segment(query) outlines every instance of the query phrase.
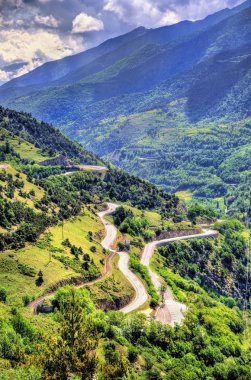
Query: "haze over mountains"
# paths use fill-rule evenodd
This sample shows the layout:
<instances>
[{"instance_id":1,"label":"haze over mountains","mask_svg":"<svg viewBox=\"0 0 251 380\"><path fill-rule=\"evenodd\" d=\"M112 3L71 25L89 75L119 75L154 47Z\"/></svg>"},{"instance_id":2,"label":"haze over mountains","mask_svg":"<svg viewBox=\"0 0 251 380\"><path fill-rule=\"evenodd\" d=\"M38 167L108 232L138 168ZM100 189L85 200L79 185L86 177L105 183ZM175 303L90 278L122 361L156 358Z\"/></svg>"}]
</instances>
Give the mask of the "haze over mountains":
<instances>
[{"instance_id":1,"label":"haze over mountains","mask_svg":"<svg viewBox=\"0 0 251 380\"><path fill-rule=\"evenodd\" d=\"M70 136L98 154L108 158L114 163L128 170L152 181L170 191L188 189L197 192L199 196L221 196L226 194L226 181L220 168L231 155L238 156L237 147L249 149L250 139L250 78L251 56L251 1L249 0L234 9L226 9L197 22L186 21L170 26L154 29L138 28L127 34L107 41L97 47L82 53L53 62L47 63L33 71L0 87L0 101L3 105L20 110L24 110L45 121L53 123ZM184 161L184 154L189 155Z\"/></svg>"}]
</instances>

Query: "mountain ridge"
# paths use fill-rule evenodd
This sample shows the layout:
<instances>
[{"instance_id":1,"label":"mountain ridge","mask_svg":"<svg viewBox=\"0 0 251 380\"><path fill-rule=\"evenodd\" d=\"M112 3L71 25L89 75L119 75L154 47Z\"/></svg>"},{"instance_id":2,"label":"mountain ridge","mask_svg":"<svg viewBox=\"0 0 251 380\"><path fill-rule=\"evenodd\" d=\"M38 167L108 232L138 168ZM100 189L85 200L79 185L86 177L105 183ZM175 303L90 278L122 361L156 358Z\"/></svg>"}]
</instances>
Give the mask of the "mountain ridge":
<instances>
[{"instance_id":1,"label":"mountain ridge","mask_svg":"<svg viewBox=\"0 0 251 380\"><path fill-rule=\"evenodd\" d=\"M229 140L229 130L236 128L236 145L245 145L241 136L241 129L249 144L248 128L251 108L250 104L251 8L248 1L233 10L211 16L210 26L200 28L196 32L184 34L186 22L154 30L140 28L128 35L121 36L122 40L115 39L111 42L115 48L55 82L49 83L47 88L24 87L24 94L16 96L14 91L7 89L8 85L0 88L0 100L19 110L25 109L41 119L54 123L69 136L100 156L107 158L117 165L153 182L167 190L174 192L185 188L203 196L216 197L229 196L224 181L218 174L218 166L227 158L221 154L219 142L215 153L208 150L209 162L216 155L216 163L207 168L201 162L195 151L197 175L192 174L189 165L178 159L182 175L177 175L176 164L170 172L170 159L174 154L172 144L191 160L195 159L183 150L186 145L184 138L193 130L195 135L194 146L199 146L204 138L202 132L209 130L211 134L210 138L217 140L216 130L224 142ZM149 156L162 161L162 169L157 168L153 161L143 159ZM164 43L155 43L164 29ZM167 42L165 32L172 39L173 35L170 31L174 30L175 39ZM5 96L13 96L8 100L2 101ZM205 191L205 179L207 175L208 184ZM182 36L177 38L177 29ZM198 21L194 26L198 29ZM208 21L202 21L203 26ZM189 149L194 150L190 144ZM214 20L218 21L211 25Z\"/></svg>"},{"instance_id":2,"label":"mountain ridge","mask_svg":"<svg viewBox=\"0 0 251 380\"><path fill-rule=\"evenodd\" d=\"M52 66L52 71L50 82L59 79L58 76L62 77L67 74L66 71L64 75L61 74L60 65L64 66L64 62L66 62L66 67L61 68L72 72L81 65L88 63L88 60L93 61L92 53L94 53L94 58L107 52L113 49L114 44L116 46L125 40L129 41L140 35L148 33L151 42L151 35L154 41L154 35L161 31L165 31L166 32L162 40L165 44L168 36L171 40L183 35L188 34L199 29L202 29L206 26L214 25L214 24L235 13L251 5L250 0L248 0L240 5L231 9L227 8L208 16L201 20L193 21L185 20L173 25L160 27L156 29L147 29L143 27L139 27L123 35L109 39L110 40L105 41L99 45L86 51L55 61L48 62L29 73L25 74L19 78L15 78L8 82L8 86L16 83L18 86L22 85L22 77L24 81L30 76L32 81L32 76L46 69L47 82L48 80L48 71L50 74L50 66ZM36 79L34 83L24 83L25 86L32 84L36 84ZM38 84L41 84L41 80L38 79ZM186 25L184 29L179 27ZM179 33L174 32L177 28ZM6 82L3 86L6 88ZM158 42L162 41L157 38ZM77 58L81 58L79 62ZM70 61L69 65L66 61ZM54 64L56 68L53 68Z\"/></svg>"}]
</instances>

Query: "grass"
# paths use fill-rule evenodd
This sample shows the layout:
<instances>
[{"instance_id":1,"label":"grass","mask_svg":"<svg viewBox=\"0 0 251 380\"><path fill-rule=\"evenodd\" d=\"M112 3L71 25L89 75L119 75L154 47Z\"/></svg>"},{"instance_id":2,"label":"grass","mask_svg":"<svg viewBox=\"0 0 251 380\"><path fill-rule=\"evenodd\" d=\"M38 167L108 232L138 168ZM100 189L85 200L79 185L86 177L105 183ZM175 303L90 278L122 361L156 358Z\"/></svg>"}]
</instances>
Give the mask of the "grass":
<instances>
[{"instance_id":1,"label":"grass","mask_svg":"<svg viewBox=\"0 0 251 380\"><path fill-rule=\"evenodd\" d=\"M126 297L127 300L134 298L134 290L132 286L119 269L118 266L119 256L116 254L112 260L112 274L107 278L103 281L98 282L90 287L88 287L91 294L92 299L99 304L101 303L105 304L111 302L113 303Z\"/></svg>"},{"instance_id":2,"label":"grass","mask_svg":"<svg viewBox=\"0 0 251 380\"><path fill-rule=\"evenodd\" d=\"M22 202L27 204L29 207L34 208L34 201L39 200L43 197L44 193L44 191L42 188L35 185L27 181L27 177L26 175L22 173L17 173L19 172L12 166L8 167L10 168L5 169L6 172L10 174L15 178L17 174L19 174L19 179L23 181L24 182L24 186L21 190L26 193L28 193L32 190L34 190L35 194L35 196L30 199L28 198L24 198L19 195L17 188L15 191L13 200L17 200L22 201ZM4 186L6 182L0 181L0 184ZM6 162L0 162L0 164L6 164Z\"/></svg>"},{"instance_id":3,"label":"grass","mask_svg":"<svg viewBox=\"0 0 251 380\"><path fill-rule=\"evenodd\" d=\"M81 275L69 267L68 269L61 263L52 257L52 253L58 250L62 250L61 254L65 255L72 258L68 248L62 246L62 226L55 226L47 230L47 235L43 235L35 245L28 245L24 248L16 251L6 251L0 254L0 284L7 289L8 295L8 304L11 306L22 306L22 297L28 294L30 298L39 296L47 290L52 285L64 279ZM104 265L103 260L105 256L99 243L102 237L103 230L103 226L99 218L85 207L81 215L65 222L64 227L64 239L69 238L70 242L78 247L82 247L84 253L88 253L92 258L101 271L104 271ZM33 277L23 274L19 267L20 265L29 267L36 275ZM43 272L44 281L40 287L35 284L37 275L40 270ZM93 241L89 240L88 231L93 232ZM96 252L94 253L89 250L91 246L96 246ZM50 240L46 241L46 236L50 236Z\"/></svg>"},{"instance_id":4,"label":"grass","mask_svg":"<svg viewBox=\"0 0 251 380\"><path fill-rule=\"evenodd\" d=\"M41 149L37 148L32 144L28 142L20 137L15 136L10 132L6 130L2 127L0 130L4 135L14 149L16 153L18 153L21 157L21 158L33 161L42 161L46 159L51 158L50 157L42 152Z\"/></svg>"},{"instance_id":5,"label":"grass","mask_svg":"<svg viewBox=\"0 0 251 380\"><path fill-rule=\"evenodd\" d=\"M184 201L188 201L192 200L192 193L189 191L178 191L180 192L176 192L175 195L180 198L184 200Z\"/></svg>"},{"instance_id":6,"label":"grass","mask_svg":"<svg viewBox=\"0 0 251 380\"><path fill-rule=\"evenodd\" d=\"M62 248L62 241L68 238L72 244L83 249L84 253L88 253L93 259L95 263L100 269L100 270L104 270L104 266L100 262L104 257L103 250L100 244L103 234L103 225L98 217L92 212L88 208L84 208L81 214L69 220L64 222L64 226L57 226L53 227L49 230L52 235L52 245L60 249ZM93 246L97 247L96 248L96 252L92 253L89 249ZM92 238L92 242L89 237L88 232L91 232L93 237Z\"/></svg>"},{"instance_id":7,"label":"grass","mask_svg":"<svg viewBox=\"0 0 251 380\"><path fill-rule=\"evenodd\" d=\"M8 295L7 303L11 306L23 306L22 298L25 294L31 298L39 296L49 288L50 286L63 279L69 278L78 275L71 269L66 270L64 266L58 261L52 258L48 250L39 248L35 245L31 245L17 251L8 251L1 253L0 260L0 282L3 287L7 289ZM32 277L22 274L18 268L19 263L27 266L33 269L36 273L35 277ZM37 273L42 269L44 281L41 286L37 286L36 283Z\"/></svg>"}]
</instances>

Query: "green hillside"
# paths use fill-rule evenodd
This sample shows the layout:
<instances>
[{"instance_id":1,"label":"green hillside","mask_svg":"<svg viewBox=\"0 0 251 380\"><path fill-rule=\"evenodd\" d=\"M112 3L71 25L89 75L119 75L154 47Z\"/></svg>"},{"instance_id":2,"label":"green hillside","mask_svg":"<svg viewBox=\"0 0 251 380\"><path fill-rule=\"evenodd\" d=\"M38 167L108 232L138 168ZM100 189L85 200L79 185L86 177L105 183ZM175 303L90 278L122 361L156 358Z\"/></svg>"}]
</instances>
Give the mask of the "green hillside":
<instances>
[{"instance_id":1,"label":"green hillside","mask_svg":"<svg viewBox=\"0 0 251 380\"><path fill-rule=\"evenodd\" d=\"M251 115L250 111L251 25L251 0L247 0L238 6L223 10L198 21L186 21L155 29L138 28L76 55L47 63L24 75L0 86L0 380L251 380ZM54 18L34 14L33 26L36 21L53 22ZM27 0L12 6L11 13L16 14L15 7L34 6ZM68 5L61 11L71 12L76 4ZM53 6L49 1L39 0L45 8ZM94 4L87 2L87 10L94 8Z\"/></svg>"},{"instance_id":2,"label":"green hillside","mask_svg":"<svg viewBox=\"0 0 251 380\"><path fill-rule=\"evenodd\" d=\"M250 1L228 11L213 15L206 19L195 23L180 23L173 26L150 30L140 28L128 34L106 42L93 50L82 53L84 58L81 67L80 56L67 57L67 65L72 60L71 71L54 79L57 62L45 65L23 77L15 79L0 88L0 101L19 110L25 110L42 119L55 124L70 137L79 142L89 149L120 167L152 182L170 192L190 191L195 198L210 198L215 205L223 201L231 213L243 209L243 199L250 183L249 168L240 168L238 174L226 175L226 170L235 172L236 158L250 149ZM91 154L79 157L77 144L74 149L74 159L90 163L98 160ZM31 142L35 142L37 135L30 131ZM52 79L43 84L46 73ZM47 127L42 122L46 139ZM62 148L66 146L65 139Z\"/></svg>"},{"instance_id":3,"label":"green hillside","mask_svg":"<svg viewBox=\"0 0 251 380\"><path fill-rule=\"evenodd\" d=\"M117 246L122 245L121 239L129 239L132 243L129 251L131 267L142 280L150 296L148 303L157 307L159 300L146 268L139 264L139 257L146 242L166 231L194 230L199 221L216 219L213 211L197 205L187 210L178 198L160 190L153 185L118 169L110 168L106 171L96 172L79 170L66 175L72 167L61 165L39 166L40 159L52 159L63 153L73 161L73 168L78 169L76 164L92 158L91 163L101 163L99 159L90 154L47 124L38 122L29 115L2 109L0 154L0 379L46 380L91 379L95 376L98 380L111 379L182 379L250 379L250 347L249 322L242 317L243 302L247 296L245 286L247 232L239 221L220 223L215 226L220 232L218 239L183 243L181 253L178 243L162 248L155 254L152 265L180 302L185 302L188 308L184 323L173 328L155 321L138 312L127 315L114 311L134 298L134 290L118 268L118 256L113 256L111 272L106 278L100 278L105 272L105 264L108 254L100 244L104 236L104 227L96 213L104 208L107 201L116 201L122 205L110 219L118 227ZM56 307L52 313L34 315L28 305L34 298L55 290L50 298L43 301L43 307ZM237 155L233 155L222 169L227 176L229 164L238 163L245 169L245 162ZM77 289L66 284L81 284L98 279L84 288ZM239 281L240 291L236 296L235 287L231 288L231 282ZM210 276L206 279L208 258L211 266ZM191 264L197 254L200 258L199 263ZM45 137L51 137L47 149Z\"/></svg>"}]
</instances>

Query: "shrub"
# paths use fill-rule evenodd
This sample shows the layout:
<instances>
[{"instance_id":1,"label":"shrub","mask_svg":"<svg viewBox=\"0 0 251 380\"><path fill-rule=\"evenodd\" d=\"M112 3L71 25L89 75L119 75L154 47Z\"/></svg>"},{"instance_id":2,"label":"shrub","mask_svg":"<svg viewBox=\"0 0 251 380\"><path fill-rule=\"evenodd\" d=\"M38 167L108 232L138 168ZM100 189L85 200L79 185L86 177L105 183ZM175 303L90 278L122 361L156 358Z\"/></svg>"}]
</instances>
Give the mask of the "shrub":
<instances>
[{"instance_id":1,"label":"shrub","mask_svg":"<svg viewBox=\"0 0 251 380\"><path fill-rule=\"evenodd\" d=\"M0 301L5 302L6 302L7 298L7 292L5 288L1 287L0 290Z\"/></svg>"}]
</instances>

